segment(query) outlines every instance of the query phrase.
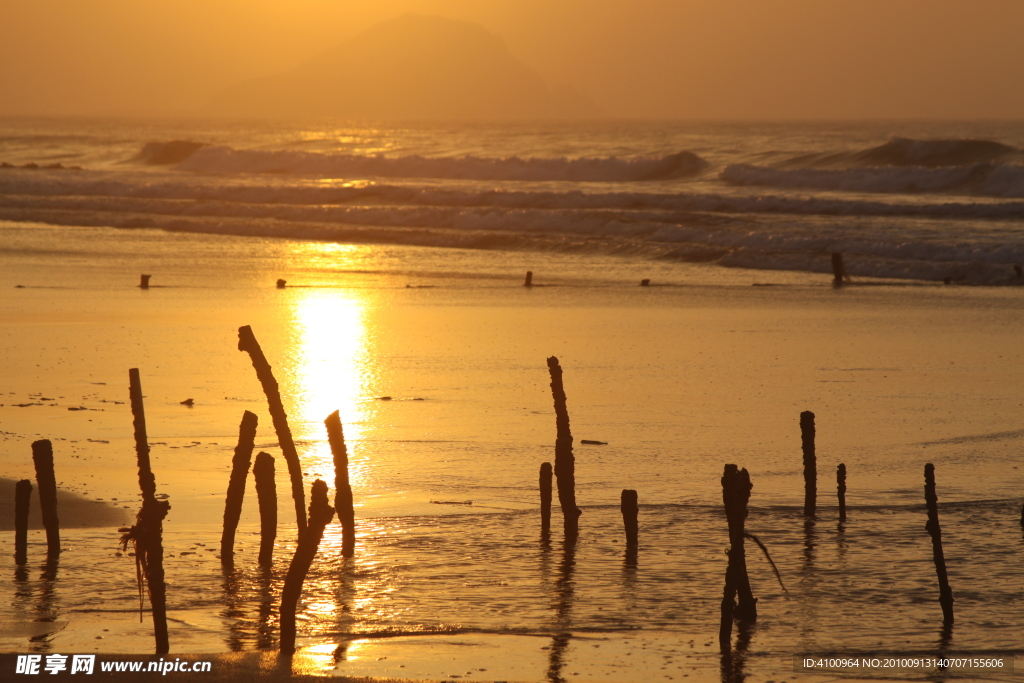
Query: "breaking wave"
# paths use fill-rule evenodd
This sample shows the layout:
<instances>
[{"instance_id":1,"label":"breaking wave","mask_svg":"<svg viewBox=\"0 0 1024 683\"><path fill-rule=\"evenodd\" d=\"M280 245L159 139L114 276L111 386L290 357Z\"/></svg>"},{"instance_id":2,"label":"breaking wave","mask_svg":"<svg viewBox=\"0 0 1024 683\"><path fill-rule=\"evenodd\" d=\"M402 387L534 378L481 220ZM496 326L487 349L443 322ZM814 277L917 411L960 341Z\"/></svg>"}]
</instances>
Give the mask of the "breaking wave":
<instances>
[{"instance_id":1,"label":"breaking wave","mask_svg":"<svg viewBox=\"0 0 1024 683\"><path fill-rule=\"evenodd\" d=\"M882 145L855 152L821 153L800 155L781 163L781 167L835 167L868 166L922 167L931 168L958 166L970 166L983 163L995 163L1022 158L1022 151L1002 143L988 140L971 139L921 140L908 138L894 137Z\"/></svg>"},{"instance_id":2,"label":"breaking wave","mask_svg":"<svg viewBox=\"0 0 1024 683\"><path fill-rule=\"evenodd\" d=\"M148 164L177 164L177 170L215 174L279 174L330 177L434 178L441 179L610 182L646 181L684 178L696 175L709 166L705 160L688 151L650 158L622 159L614 157L598 158L493 158L469 156L436 158L417 155L398 157L325 153L288 150L280 151L248 150L183 141L148 143L132 161Z\"/></svg>"}]
</instances>

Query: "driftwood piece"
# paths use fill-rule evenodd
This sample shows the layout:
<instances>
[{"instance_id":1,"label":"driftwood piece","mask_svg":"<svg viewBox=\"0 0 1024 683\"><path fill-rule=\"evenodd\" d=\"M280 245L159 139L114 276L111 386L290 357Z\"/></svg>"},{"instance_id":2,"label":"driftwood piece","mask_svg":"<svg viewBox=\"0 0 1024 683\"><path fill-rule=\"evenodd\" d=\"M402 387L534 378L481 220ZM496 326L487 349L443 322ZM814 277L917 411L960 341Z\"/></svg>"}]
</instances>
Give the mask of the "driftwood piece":
<instances>
[{"instance_id":1,"label":"driftwood piece","mask_svg":"<svg viewBox=\"0 0 1024 683\"><path fill-rule=\"evenodd\" d=\"M563 515L565 540L573 542L578 538L579 517L583 512L577 507L575 495L573 440L571 433L565 393L563 388L562 371L557 357L551 356L547 360L551 381L551 387L556 417L556 438L554 472L556 479L559 500Z\"/></svg>"},{"instance_id":2,"label":"driftwood piece","mask_svg":"<svg viewBox=\"0 0 1024 683\"><path fill-rule=\"evenodd\" d=\"M266 567L271 567L276 534L277 524L277 503L274 458L266 452L259 452L256 457L253 470L260 514L261 538L258 560L259 565Z\"/></svg>"},{"instance_id":3,"label":"driftwood piece","mask_svg":"<svg viewBox=\"0 0 1024 683\"><path fill-rule=\"evenodd\" d=\"M268 406L281 449L287 465L291 482L297 525L300 536L306 525L304 494L301 466L281 398L278 384L258 342L255 337L250 326L241 326L238 331L238 349L248 353L268 401Z\"/></svg>"},{"instance_id":4,"label":"driftwood piece","mask_svg":"<svg viewBox=\"0 0 1024 683\"><path fill-rule=\"evenodd\" d=\"M933 551L933 558L936 569L940 592L939 599L943 614L943 623L950 626L954 621L953 604L954 600L948 580L941 537L941 531L938 517L936 488L933 463L925 464L925 496L928 518L926 529L931 536Z\"/></svg>"},{"instance_id":5,"label":"driftwood piece","mask_svg":"<svg viewBox=\"0 0 1024 683\"><path fill-rule=\"evenodd\" d=\"M239 436L232 461L232 467L226 497L224 516L224 524L221 542L221 563L226 566L232 566L234 559L234 540L241 513L247 477L251 462L258 421L257 416L252 412L244 411L239 430Z\"/></svg>"},{"instance_id":6,"label":"driftwood piece","mask_svg":"<svg viewBox=\"0 0 1024 683\"><path fill-rule=\"evenodd\" d=\"M349 479L347 447L344 438L342 425L340 419L339 411L333 411L325 421L330 446L334 460L335 474L335 507L342 530L342 557L353 557L355 548L355 520L353 496Z\"/></svg>"},{"instance_id":7,"label":"driftwood piece","mask_svg":"<svg viewBox=\"0 0 1024 683\"><path fill-rule=\"evenodd\" d=\"M141 589L143 582L148 585L152 611L157 654L169 653L169 643L166 613L166 589L163 565L162 522L170 508L168 501L157 501L155 478L151 466L139 369L133 368L129 370L131 408L133 416L134 434L139 472L139 481L143 499L142 509L138 514L136 523L121 540L125 548L129 542L135 544L137 570Z\"/></svg>"},{"instance_id":8,"label":"driftwood piece","mask_svg":"<svg viewBox=\"0 0 1024 683\"><path fill-rule=\"evenodd\" d=\"M316 554L326 526L331 520L336 510L328 504L326 483L318 479L311 486L311 501L309 511L309 523L305 531L301 534L283 586L280 613L280 651L289 655L295 651L296 624L295 620L298 601L302 590L302 585Z\"/></svg>"},{"instance_id":9,"label":"driftwood piece","mask_svg":"<svg viewBox=\"0 0 1024 683\"><path fill-rule=\"evenodd\" d=\"M816 431L815 426L815 414L809 411L805 411L800 413L800 421L802 448L803 457L805 490L804 515L814 518L816 512L816 463L815 440Z\"/></svg>"},{"instance_id":10,"label":"driftwood piece","mask_svg":"<svg viewBox=\"0 0 1024 683\"><path fill-rule=\"evenodd\" d=\"M57 507L57 489L55 477L52 445L49 440L39 440L32 443L32 450L42 515L42 520L46 533L48 558L56 558L61 552L59 521Z\"/></svg>"},{"instance_id":11,"label":"driftwood piece","mask_svg":"<svg viewBox=\"0 0 1024 683\"><path fill-rule=\"evenodd\" d=\"M27 561L27 541L28 519L32 489L31 480L24 479L17 482L15 489L15 560L17 565L24 565Z\"/></svg>"}]
</instances>

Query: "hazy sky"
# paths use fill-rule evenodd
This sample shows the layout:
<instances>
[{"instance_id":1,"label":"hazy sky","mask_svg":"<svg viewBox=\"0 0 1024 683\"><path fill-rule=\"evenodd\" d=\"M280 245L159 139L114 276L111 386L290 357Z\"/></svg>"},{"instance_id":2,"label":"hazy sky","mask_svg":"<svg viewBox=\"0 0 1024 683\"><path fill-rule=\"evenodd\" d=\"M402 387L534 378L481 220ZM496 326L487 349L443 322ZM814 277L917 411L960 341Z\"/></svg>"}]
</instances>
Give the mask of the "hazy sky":
<instances>
[{"instance_id":1,"label":"hazy sky","mask_svg":"<svg viewBox=\"0 0 1024 683\"><path fill-rule=\"evenodd\" d=\"M566 83L590 96L607 115L634 118L1024 118L1024 2L1014 0L675 0L255 0L0 0L0 113L125 113L178 114L199 106L223 88L239 81L291 67L380 21L409 11L477 22L504 39L514 55L541 74L549 84Z\"/></svg>"}]
</instances>

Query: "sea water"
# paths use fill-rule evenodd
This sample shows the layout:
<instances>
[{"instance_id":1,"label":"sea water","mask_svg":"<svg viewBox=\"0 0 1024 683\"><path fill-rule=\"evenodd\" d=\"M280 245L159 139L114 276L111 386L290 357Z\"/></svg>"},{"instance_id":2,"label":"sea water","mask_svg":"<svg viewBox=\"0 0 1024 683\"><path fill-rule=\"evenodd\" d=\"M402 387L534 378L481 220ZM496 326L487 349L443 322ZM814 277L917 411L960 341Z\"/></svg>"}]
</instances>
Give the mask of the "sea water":
<instances>
[{"instance_id":1,"label":"sea water","mask_svg":"<svg viewBox=\"0 0 1024 683\"><path fill-rule=\"evenodd\" d=\"M180 652L274 649L280 588L294 541L290 487L278 456L280 533L275 568L266 574L254 567L258 525L250 483L234 573L223 573L217 555L224 489L242 410L261 416L256 448L280 455L253 369L235 347L237 326L251 324L279 378L308 483L334 475L322 420L337 408L348 437L359 530L358 557L342 561L338 526L331 525L302 597L300 644L334 646L384 634L487 634L536 638L544 665L533 679L568 677L595 657L592 646L657 638L640 665L618 665L618 680L641 680L631 670L678 677L717 658L716 638L727 542L719 479L725 462L748 468L754 485L747 528L766 544L782 582L751 543L747 555L760 615L745 667L767 673L796 653L936 652L941 644L978 653L1020 649L1020 525L1021 289L882 281L863 277L953 273L959 281L1012 285L1021 243L1013 222L1020 201L989 186L812 188L801 177L932 177L964 163L1012 174L1016 130L938 126L889 142L878 126L710 126L363 128L8 122L3 155L19 168L2 169L0 301L7 395L1 407L3 476L31 478L30 441L53 439L62 486L134 513L136 489L125 370L141 368L159 490L173 502L165 527L172 648ZM7 651L147 652L152 646L148 623L138 624L134 563L118 549L114 529L68 530L59 568L43 568L37 531L27 571L16 571L5 537L5 621L23 625L2 640ZM545 358L562 360L576 447L581 543L567 553L557 531L543 539L537 514L537 467L553 457L554 424ZM921 489L924 462L937 464L943 536L958 615L953 634L943 633ZM820 509L816 521L804 520L798 417L803 409L817 413ZM640 545L636 566L626 560L617 502L622 488L640 491ZM828 253L869 242L872 256L846 258L855 286L831 288ZM833 481L839 461L849 468L849 521L837 523ZM921 138L966 136L1013 146L922 144ZM753 169L776 178L774 189L730 180ZM142 272L154 274L150 290L133 287ZM146 164L161 154L182 156L174 163ZM537 287L520 286L528 268Z\"/></svg>"}]
</instances>

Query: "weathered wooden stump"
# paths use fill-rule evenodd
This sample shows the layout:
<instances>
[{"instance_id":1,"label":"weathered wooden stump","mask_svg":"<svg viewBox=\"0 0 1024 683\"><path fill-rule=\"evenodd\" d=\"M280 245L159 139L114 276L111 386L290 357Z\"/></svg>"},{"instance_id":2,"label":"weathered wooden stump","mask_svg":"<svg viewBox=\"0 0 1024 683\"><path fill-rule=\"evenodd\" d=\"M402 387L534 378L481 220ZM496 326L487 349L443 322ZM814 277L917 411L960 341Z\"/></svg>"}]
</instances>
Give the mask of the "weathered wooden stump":
<instances>
[{"instance_id":1,"label":"weathered wooden stump","mask_svg":"<svg viewBox=\"0 0 1024 683\"><path fill-rule=\"evenodd\" d=\"M232 466L226 498L221 546L221 563L228 567L233 566L234 556L233 546L237 527L241 513L247 477L251 462L258 420L256 414L244 410L239 429L239 436L232 462Z\"/></svg>"},{"instance_id":2,"label":"weathered wooden stump","mask_svg":"<svg viewBox=\"0 0 1024 683\"><path fill-rule=\"evenodd\" d=\"M640 283L640 286L645 287L649 287L650 285L650 279L642 279Z\"/></svg>"},{"instance_id":3,"label":"weathered wooden stump","mask_svg":"<svg viewBox=\"0 0 1024 683\"><path fill-rule=\"evenodd\" d=\"M542 533L547 533L550 529L551 508L552 496L552 466L550 462L545 462L540 465L539 484L541 507L541 523Z\"/></svg>"},{"instance_id":4,"label":"weathered wooden stump","mask_svg":"<svg viewBox=\"0 0 1024 683\"><path fill-rule=\"evenodd\" d=\"M803 459L805 488L804 515L814 517L816 513L816 479L815 426L815 414L809 411L805 411L800 414L800 423Z\"/></svg>"},{"instance_id":5,"label":"weathered wooden stump","mask_svg":"<svg viewBox=\"0 0 1024 683\"><path fill-rule=\"evenodd\" d=\"M739 470L736 465L726 464L722 479L723 499L728 525L730 544L725 586L721 608L721 617L719 638L721 650L725 653L731 649L731 633L734 620L749 622L755 622L757 617L756 603L757 599L753 597L746 568L744 543L747 506L752 486L746 469Z\"/></svg>"},{"instance_id":6,"label":"weathered wooden stump","mask_svg":"<svg viewBox=\"0 0 1024 683\"><path fill-rule=\"evenodd\" d=\"M31 480L24 479L17 482L15 489L15 556L16 564L23 565L27 562L27 541L28 519L32 489Z\"/></svg>"},{"instance_id":7,"label":"weathered wooden stump","mask_svg":"<svg viewBox=\"0 0 1024 683\"><path fill-rule=\"evenodd\" d=\"M47 542L47 553L49 558L56 558L61 552L59 521L57 509L57 489L55 477L52 445L49 440L39 440L32 443L32 450L42 515L42 521L46 532Z\"/></svg>"},{"instance_id":8,"label":"weathered wooden stump","mask_svg":"<svg viewBox=\"0 0 1024 683\"><path fill-rule=\"evenodd\" d=\"M277 503L274 458L266 452L259 452L256 457L253 469L258 500L261 528L261 538L258 562L260 566L268 567L272 565L273 550L276 538L277 520Z\"/></svg>"},{"instance_id":9,"label":"weathered wooden stump","mask_svg":"<svg viewBox=\"0 0 1024 683\"><path fill-rule=\"evenodd\" d=\"M625 531L627 548L634 549L638 547L638 495L636 490L623 489L621 493L620 504L620 510L622 515Z\"/></svg>"},{"instance_id":10,"label":"weathered wooden stump","mask_svg":"<svg viewBox=\"0 0 1024 683\"><path fill-rule=\"evenodd\" d=\"M353 496L349 479L347 447L345 443L339 411L333 411L325 421L327 431L334 462L335 474L335 507L342 530L343 537L342 546L342 557L353 557L355 547L355 521Z\"/></svg>"},{"instance_id":11,"label":"weathered wooden stump","mask_svg":"<svg viewBox=\"0 0 1024 683\"><path fill-rule=\"evenodd\" d=\"M842 522L846 521L846 469L845 464L839 464L837 468L837 493L839 505L839 521Z\"/></svg>"},{"instance_id":12,"label":"weathered wooden stump","mask_svg":"<svg viewBox=\"0 0 1024 683\"><path fill-rule=\"evenodd\" d=\"M144 289L149 289L149 282L152 275L146 274L142 274L140 277L140 281L139 288Z\"/></svg>"},{"instance_id":13,"label":"weathered wooden stump","mask_svg":"<svg viewBox=\"0 0 1024 683\"><path fill-rule=\"evenodd\" d=\"M573 438L571 434L565 394L562 379L562 371L557 357L551 356L547 360L551 381L551 386L556 416L556 438L554 472L557 482L558 495L563 515L564 533L567 542L574 542L578 538L580 509L576 506L574 474Z\"/></svg>"},{"instance_id":14,"label":"weathered wooden stump","mask_svg":"<svg viewBox=\"0 0 1024 683\"><path fill-rule=\"evenodd\" d=\"M925 465L925 496L928 518L926 529L931 536L933 551L933 558L936 569L940 591L939 599L943 614L943 624L950 624L954 623L953 604L954 600L948 580L941 537L941 531L938 517L937 504L937 498L934 473L934 465L930 463Z\"/></svg>"},{"instance_id":15,"label":"weathered wooden stump","mask_svg":"<svg viewBox=\"0 0 1024 683\"><path fill-rule=\"evenodd\" d=\"M533 275L532 271L527 271L525 277L524 285L522 286L528 287L532 287L532 281Z\"/></svg>"},{"instance_id":16,"label":"weathered wooden stump","mask_svg":"<svg viewBox=\"0 0 1024 683\"><path fill-rule=\"evenodd\" d=\"M282 279L278 279L276 282L276 288L281 289L282 289L286 288L286 284L287 284L286 280Z\"/></svg>"},{"instance_id":17,"label":"weathered wooden stump","mask_svg":"<svg viewBox=\"0 0 1024 683\"><path fill-rule=\"evenodd\" d=\"M832 266L834 277L833 284L840 285L842 284L846 274L843 262L842 253L834 252L831 256Z\"/></svg>"},{"instance_id":18,"label":"weathered wooden stump","mask_svg":"<svg viewBox=\"0 0 1024 683\"><path fill-rule=\"evenodd\" d=\"M297 524L300 535L306 524L304 494L301 466L281 398L278 384L268 363L249 325L238 329L238 349L248 353L268 401L268 406L283 455L289 471Z\"/></svg>"},{"instance_id":19,"label":"weathered wooden stump","mask_svg":"<svg viewBox=\"0 0 1024 683\"><path fill-rule=\"evenodd\" d=\"M280 613L280 651L287 654L294 653L296 632L295 615L304 580L315 557L326 526L331 520L336 510L328 504L326 483L318 479L312 484L308 526L300 537L283 586Z\"/></svg>"}]
</instances>

